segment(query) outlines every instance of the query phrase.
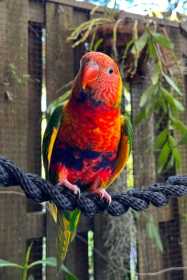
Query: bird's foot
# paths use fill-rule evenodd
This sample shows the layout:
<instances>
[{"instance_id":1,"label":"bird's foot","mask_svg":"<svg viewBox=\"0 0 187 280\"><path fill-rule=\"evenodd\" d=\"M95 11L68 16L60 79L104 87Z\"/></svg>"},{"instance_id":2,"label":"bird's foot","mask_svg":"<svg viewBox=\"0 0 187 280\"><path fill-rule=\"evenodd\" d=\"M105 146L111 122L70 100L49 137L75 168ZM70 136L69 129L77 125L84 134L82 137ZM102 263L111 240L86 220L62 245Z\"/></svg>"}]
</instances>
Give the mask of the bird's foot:
<instances>
[{"instance_id":1,"label":"bird's foot","mask_svg":"<svg viewBox=\"0 0 187 280\"><path fill-rule=\"evenodd\" d=\"M104 189L97 189L90 192L97 194L101 199L106 200L106 202L110 205L112 201L112 199L109 193Z\"/></svg>"},{"instance_id":2,"label":"bird's foot","mask_svg":"<svg viewBox=\"0 0 187 280\"><path fill-rule=\"evenodd\" d=\"M80 189L77 185L73 184L66 179L64 180L63 181L59 183L59 185L64 187L68 189L73 192L73 193L79 197L80 197Z\"/></svg>"}]
</instances>

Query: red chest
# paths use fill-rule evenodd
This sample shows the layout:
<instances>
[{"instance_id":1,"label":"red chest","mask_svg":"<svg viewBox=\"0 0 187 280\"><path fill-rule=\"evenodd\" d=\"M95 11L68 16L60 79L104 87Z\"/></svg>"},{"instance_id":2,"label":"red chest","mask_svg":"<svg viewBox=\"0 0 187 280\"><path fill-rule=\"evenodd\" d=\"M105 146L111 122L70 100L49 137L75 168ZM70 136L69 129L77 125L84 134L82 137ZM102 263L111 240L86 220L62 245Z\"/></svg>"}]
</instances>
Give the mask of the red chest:
<instances>
[{"instance_id":1,"label":"red chest","mask_svg":"<svg viewBox=\"0 0 187 280\"><path fill-rule=\"evenodd\" d=\"M73 146L79 147L81 149L90 149L96 151L107 152L114 151L117 149L119 142L121 133L120 112L120 108L113 108L102 105L95 107L85 103L78 106L75 104L69 104L66 109L65 114L65 118L62 127L60 128L59 135L62 142L70 143Z\"/></svg>"}]
</instances>

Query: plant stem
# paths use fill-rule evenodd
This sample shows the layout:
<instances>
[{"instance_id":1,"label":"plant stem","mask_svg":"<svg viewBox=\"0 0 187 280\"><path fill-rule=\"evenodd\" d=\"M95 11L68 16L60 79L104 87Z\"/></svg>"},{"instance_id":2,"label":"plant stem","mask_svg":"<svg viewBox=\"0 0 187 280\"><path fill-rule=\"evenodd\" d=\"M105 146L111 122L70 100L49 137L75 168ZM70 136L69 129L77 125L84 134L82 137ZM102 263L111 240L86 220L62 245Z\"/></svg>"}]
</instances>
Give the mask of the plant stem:
<instances>
[{"instance_id":1,"label":"plant stem","mask_svg":"<svg viewBox=\"0 0 187 280\"><path fill-rule=\"evenodd\" d=\"M28 267L26 264L23 268L22 278L20 279L24 280L27 280L28 272Z\"/></svg>"}]
</instances>

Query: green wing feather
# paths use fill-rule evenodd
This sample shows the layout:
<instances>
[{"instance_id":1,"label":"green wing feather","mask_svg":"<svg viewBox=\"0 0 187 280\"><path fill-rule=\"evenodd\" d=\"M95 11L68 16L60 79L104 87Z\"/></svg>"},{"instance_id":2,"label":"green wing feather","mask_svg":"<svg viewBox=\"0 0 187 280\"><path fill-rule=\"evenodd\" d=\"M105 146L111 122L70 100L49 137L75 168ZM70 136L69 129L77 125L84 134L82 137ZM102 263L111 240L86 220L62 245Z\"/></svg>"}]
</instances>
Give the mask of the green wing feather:
<instances>
[{"instance_id":1,"label":"green wing feather","mask_svg":"<svg viewBox=\"0 0 187 280\"><path fill-rule=\"evenodd\" d=\"M129 153L130 154L132 150L133 142L134 135L132 122L131 121L131 117L129 113L125 111L124 116L124 134L128 137Z\"/></svg>"},{"instance_id":2,"label":"green wing feather","mask_svg":"<svg viewBox=\"0 0 187 280\"><path fill-rule=\"evenodd\" d=\"M109 182L108 181L104 187L107 188L115 181L126 165L129 155L132 150L133 138L133 129L131 121L130 116L126 111L122 116L121 114L121 124L122 128L121 137L118 150L118 154L116 166L113 174Z\"/></svg>"},{"instance_id":3,"label":"green wing feather","mask_svg":"<svg viewBox=\"0 0 187 280\"><path fill-rule=\"evenodd\" d=\"M63 110L64 106L68 99L70 95L70 91L67 91L67 92L55 100L48 106L46 114L47 125L44 133L42 147L43 160L46 177L48 179L50 179L49 176L50 157L49 154L51 148L52 150L53 146L51 143L55 141L56 135L60 125L63 120Z\"/></svg>"},{"instance_id":4,"label":"green wing feather","mask_svg":"<svg viewBox=\"0 0 187 280\"><path fill-rule=\"evenodd\" d=\"M52 183L56 183L56 174L51 174L50 169L50 161L53 150L53 146L56 138L58 130L60 126L63 121L64 113L64 106L68 99L70 95L70 90L63 95L51 103L48 108L46 116L47 122L47 126L44 134L43 141L42 149L44 166L47 179L51 181ZM63 213L58 210L55 205L49 203L48 208L52 216L57 223L57 252L59 266L65 257L70 243L73 239L76 234L77 227L80 216L80 211L76 209L77 210L71 211L64 211Z\"/></svg>"}]
</instances>

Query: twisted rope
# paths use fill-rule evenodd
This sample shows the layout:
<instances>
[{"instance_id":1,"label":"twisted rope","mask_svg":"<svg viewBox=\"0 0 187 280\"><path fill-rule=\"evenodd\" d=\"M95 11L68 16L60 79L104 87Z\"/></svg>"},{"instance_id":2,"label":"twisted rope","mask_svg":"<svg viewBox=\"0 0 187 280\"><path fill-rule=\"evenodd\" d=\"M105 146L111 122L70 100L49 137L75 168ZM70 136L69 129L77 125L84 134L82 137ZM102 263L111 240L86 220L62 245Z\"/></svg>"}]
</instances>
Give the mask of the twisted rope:
<instances>
[{"instance_id":1,"label":"twisted rope","mask_svg":"<svg viewBox=\"0 0 187 280\"><path fill-rule=\"evenodd\" d=\"M84 215L91 217L98 213L106 211L113 216L119 216L127 212L129 208L139 211L146 209L151 204L157 207L165 206L170 198L172 198L187 195L187 176L173 176L169 177L166 183L156 183L147 188L134 188L126 192L116 193L110 193L112 200L110 205L105 201L99 198L95 194L85 193L81 194L79 198L71 192L64 188L57 185L55 186L43 179L37 175L29 173L25 173L12 162L0 156L0 185L7 187L19 185L25 193L28 198L33 200L38 203L49 201L54 203L61 211L68 210L73 210L76 208L80 209Z\"/></svg>"}]
</instances>

